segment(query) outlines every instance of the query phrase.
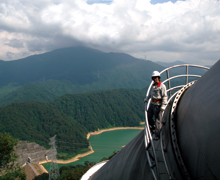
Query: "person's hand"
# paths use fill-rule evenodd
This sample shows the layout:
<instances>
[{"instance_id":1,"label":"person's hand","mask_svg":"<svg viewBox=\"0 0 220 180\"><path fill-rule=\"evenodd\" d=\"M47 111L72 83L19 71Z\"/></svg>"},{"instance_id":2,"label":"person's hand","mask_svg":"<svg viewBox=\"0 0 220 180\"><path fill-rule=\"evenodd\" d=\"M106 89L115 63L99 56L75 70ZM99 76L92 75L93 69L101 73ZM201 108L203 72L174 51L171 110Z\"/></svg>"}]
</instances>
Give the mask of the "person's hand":
<instances>
[{"instance_id":1,"label":"person's hand","mask_svg":"<svg viewBox=\"0 0 220 180\"><path fill-rule=\"evenodd\" d=\"M160 111L164 112L165 110L165 106L161 106Z\"/></svg>"},{"instance_id":2,"label":"person's hand","mask_svg":"<svg viewBox=\"0 0 220 180\"><path fill-rule=\"evenodd\" d=\"M148 98L145 98L144 100L144 104L146 102L148 102Z\"/></svg>"}]
</instances>

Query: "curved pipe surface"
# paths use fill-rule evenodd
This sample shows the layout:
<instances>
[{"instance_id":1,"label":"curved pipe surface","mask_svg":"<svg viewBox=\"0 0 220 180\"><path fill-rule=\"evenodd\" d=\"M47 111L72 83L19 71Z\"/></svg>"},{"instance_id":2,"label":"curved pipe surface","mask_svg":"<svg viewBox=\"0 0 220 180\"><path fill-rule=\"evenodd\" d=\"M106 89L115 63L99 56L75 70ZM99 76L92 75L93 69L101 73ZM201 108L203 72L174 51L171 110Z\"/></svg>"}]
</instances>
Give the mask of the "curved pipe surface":
<instances>
[{"instance_id":1,"label":"curved pipe surface","mask_svg":"<svg viewBox=\"0 0 220 180\"><path fill-rule=\"evenodd\" d=\"M179 103L177 108L176 119L176 129L178 142L181 153L188 171L192 179L220 179L220 112L220 61L219 61L208 71L190 88L184 93Z\"/></svg>"},{"instance_id":2,"label":"curved pipe surface","mask_svg":"<svg viewBox=\"0 0 220 180\"><path fill-rule=\"evenodd\" d=\"M118 153L111 159L98 171L93 175L91 177L89 180L136 180L134 179L141 180L146 180L144 179L152 180L154 179L151 172L150 168L147 162L147 159L145 151L144 138L143 140L144 134L144 129Z\"/></svg>"}]
</instances>

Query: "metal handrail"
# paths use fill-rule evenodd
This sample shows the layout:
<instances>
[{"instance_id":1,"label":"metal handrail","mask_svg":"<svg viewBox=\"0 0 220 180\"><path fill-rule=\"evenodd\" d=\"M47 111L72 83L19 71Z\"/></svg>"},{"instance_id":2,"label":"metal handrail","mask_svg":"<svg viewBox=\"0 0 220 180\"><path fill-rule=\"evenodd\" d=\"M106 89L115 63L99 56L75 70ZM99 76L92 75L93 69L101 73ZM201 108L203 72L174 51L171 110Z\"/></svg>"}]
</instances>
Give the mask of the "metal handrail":
<instances>
[{"instance_id":1,"label":"metal handrail","mask_svg":"<svg viewBox=\"0 0 220 180\"><path fill-rule=\"evenodd\" d=\"M195 81L193 81L187 84L180 90L178 92L172 105L170 113L170 123L171 137L173 147L175 155L177 158L178 156L177 161L181 168L180 168L185 177L184 178L184 179L188 179L190 180L189 174L186 168L181 155L179 147L177 140L175 124L174 122L175 120L175 113L178 102L180 99L183 93L195 83Z\"/></svg>"},{"instance_id":2,"label":"metal handrail","mask_svg":"<svg viewBox=\"0 0 220 180\"><path fill-rule=\"evenodd\" d=\"M163 141L161 139L161 146L162 156L165 161L164 160L165 167L167 171L169 178L170 179L172 179L171 174L170 174L168 166L165 158L165 154L163 148L162 149L163 145ZM161 135L160 139L162 136L162 130L161 133L160 137Z\"/></svg>"},{"instance_id":3,"label":"metal handrail","mask_svg":"<svg viewBox=\"0 0 220 180\"><path fill-rule=\"evenodd\" d=\"M144 138L145 140L146 150L148 162L151 168L152 164L152 162L151 162L149 153L147 148L148 148L151 143L151 145L153 150L153 154L155 158L156 167L157 169L157 173L159 172L158 167L156 154L154 145L151 133L150 134L150 130L149 126L148 121L145 121L145 138ZM152 174L155 180L158 178L155 178L159 175L156 176L156 173L151 169L152 170ZM147 109L149 108L150 100L147 104L147 108L146 107L146 102L145 105L145 109ZM147 111L145 111L145 117L147 117Z\"/></svg>"},{"instance_id":4,"label":"metal handrail","mask_svg":"<svg viewBox=\"0 0 220 180\"><path fill-rule=\"evenodd\" d=\"M182 67L186 66L187 68L190 67L194 67L201 68L209 70L209 68L204 66L191 64L179 64L181 65L177 65L171 66L165 69L160 72L161 74L166 71L170 69L177 68L178 67Z\"/></svg>"},{"instance_id":5,"label":"metal handrail","mask_svg":"<svg viewBox=\"0 0 220 180\"><path fill-rule=\"evenodd\" d=\"M181 75L179 75L171 77L172 78L167 79L164 81L162 82L164 83L173 79L181 77L201 77L201 75L185 74Z\"/></svg>"},{"instance_id":6,"label":"metal handrail","mask_svg":"<svg viewBox=\"0 0 220 180\"><path fill-rule=\"evenodd\" d=\"M183 87L185 85L178 85L180 86L176 86L167 90L167 92L171 91L175 89L179 89Z\"/></svg>"},{"instance_id":7,"label":"metal handrail","mask_svg":"<svg viewBox=\"0 0 220 180\"><path fill-rule=\"evenodd\" d=\"M166 83L167 81L168 85L167 92L169 92L170 93L168 101L168 103L173 99L180 90L176 91L173 95L171 95L171 91L174 90L179 89L183 87L187 84L188 84L189 79L187 78L192 77L196 77L200 78L201 76L202 75L188 74L188 68L191 67L201 68L204 69L209 70L209 68L204 66L197 65L191 64L180 64L182 65L177 65L169 67L161 71L160 74L162 74L165 72L166 72L167 78L161 83ZM145 146L146 152L149 165L152 166L151 160L150 158L148 149L151 144L153 150L153 154L155 159L156 166L158 166L157 161L156 152L155 154L155 149L152 137L149 126L148 122L147 113L148 107L149 109L150 101L151 100L150 98L147 104L145 102L145 134L144 132ZM186 74L177 75L170 77L169 70L174 68L178 68L179 67L186 67ZM171 87L170 80L175 79L180 77L186 77L186 81L184 85L180 85L173 87ZM162 154L164 161L165 166L167 171L167 174L169 175L170 179L171 177L168 166L167 165L166 160L163 149L163 145L162 138L160 138L161 140L161 146ZM156 167L157 172L153 172L155 171L151 168L151 171L154 178L156 180L160 179L158 167ZM153 80L150 84L146 94L146 97L150 96L149 95L149 93L153 84Z\"/></svg>"}]
</instances>

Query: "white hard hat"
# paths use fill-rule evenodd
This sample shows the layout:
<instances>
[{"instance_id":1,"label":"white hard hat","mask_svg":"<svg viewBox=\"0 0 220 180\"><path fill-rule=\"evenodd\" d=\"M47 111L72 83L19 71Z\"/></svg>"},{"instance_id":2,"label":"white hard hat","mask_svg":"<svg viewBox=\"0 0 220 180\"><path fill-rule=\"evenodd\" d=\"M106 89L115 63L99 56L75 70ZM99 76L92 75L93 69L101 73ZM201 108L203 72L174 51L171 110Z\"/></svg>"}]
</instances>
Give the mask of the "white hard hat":
<instances>
[{"instance_id":1,"label":"white hard hat","mask_svg":"<svg viewBox=\"0 0 220 180\"><path fill-rule=\"evenodd\" d=\"M152 76L153 77L160 77L160 73L157 71L153 71Z\"/></svg>"}]
</instances>

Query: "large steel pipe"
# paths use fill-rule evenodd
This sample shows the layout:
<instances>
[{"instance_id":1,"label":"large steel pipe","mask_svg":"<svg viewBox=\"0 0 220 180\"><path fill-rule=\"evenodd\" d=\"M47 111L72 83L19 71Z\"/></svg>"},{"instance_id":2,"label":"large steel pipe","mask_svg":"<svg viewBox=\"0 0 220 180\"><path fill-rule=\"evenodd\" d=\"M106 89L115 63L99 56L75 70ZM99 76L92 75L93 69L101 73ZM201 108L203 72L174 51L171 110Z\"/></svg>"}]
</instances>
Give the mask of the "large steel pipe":
<instances>
[{"instance_id":1,"label":"large steel pipe","mask_svg":"<svg viewBox=\"0 0 220 180\"><path fill-rule=\"evenodd\" d=\"M163 149L165 153L165 157L169 171L173 179L183 180L188 179L200 179L204 180L209 179L220 179L220 60L195 83L183 92L178 100L173 115L172 112L173 104L171 103L168 105L164 113L163 121L164 125L162 129L162 139ZM149 165L147 161L146 152L144 144L144 133L143 131L138 135L132 141L98 171L89 178L89 180L120 180L124 179L131 180L136 180L154 179ZM163 180L168 178L157 178Z\"/></svg>"},{"instance_id":2,"label":"large steel pipe","mask_svg":"<svg viewBox=\"0 0 220 180\"><path fill-rule=\"evenodd\" d=\"M220 61L219 61L208 71L191 87L184 93L179 102L177 107L176 120L176 126L177 138L181 154L189 174L192 179L220 179Z\"/></svg>"}]
</instances>

